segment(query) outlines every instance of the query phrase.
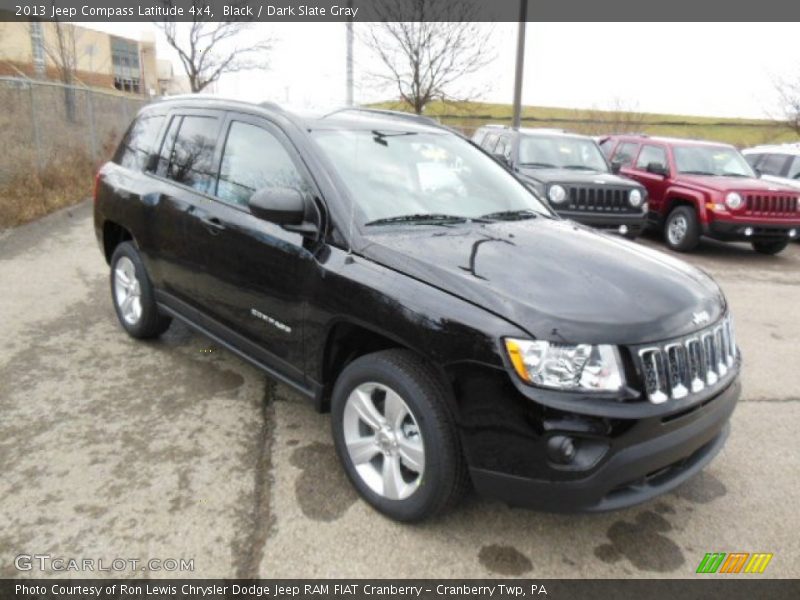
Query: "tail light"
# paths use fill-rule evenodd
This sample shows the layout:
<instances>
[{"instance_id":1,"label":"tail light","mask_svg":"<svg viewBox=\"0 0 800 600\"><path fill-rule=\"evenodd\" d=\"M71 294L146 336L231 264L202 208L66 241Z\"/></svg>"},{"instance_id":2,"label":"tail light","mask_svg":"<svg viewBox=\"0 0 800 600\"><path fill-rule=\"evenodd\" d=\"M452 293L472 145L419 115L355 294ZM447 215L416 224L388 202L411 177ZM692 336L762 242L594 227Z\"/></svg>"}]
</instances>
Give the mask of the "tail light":
<instances>
[{"instance_id":1,"label":"tail light","mask_svg":"<svg viewBox=\"0 0 800 600\"><path fill-rule=\"evenodd\" d=\"M99 170L94 177L94 181L93 198L94 202L97 202L98 198L99 188L101 177L101 173Z\"/></svg>"}]
</instances>

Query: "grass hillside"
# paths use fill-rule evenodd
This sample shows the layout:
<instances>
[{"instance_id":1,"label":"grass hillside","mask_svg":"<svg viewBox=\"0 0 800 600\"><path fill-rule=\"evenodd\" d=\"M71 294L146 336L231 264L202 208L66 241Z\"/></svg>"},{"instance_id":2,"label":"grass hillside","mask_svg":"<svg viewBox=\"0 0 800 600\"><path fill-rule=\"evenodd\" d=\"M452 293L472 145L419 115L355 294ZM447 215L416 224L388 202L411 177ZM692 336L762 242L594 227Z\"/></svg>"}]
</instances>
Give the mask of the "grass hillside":
<instances>
[{"instance_id":1,"label":"grass hillside","mask_svg":"<svg viewBox=\"0 0 800 600\"><path fill-rule=\"evenodd\" d=\"M522 116L524 127L554 127L591 135L613 133L644 132L649 134L721 141L744 147L762 144L798 141L798 136L782 123L763 119L740 119L709 117L700 117L620 111L524 106ZM426 115L439 119L442 123L459 128L469 134L482 124L489 123L510 124L512 117L512 105L472 102L432 102L426 109ZM399 102L383 102L375 107L397 110L408 110L407 106Z\"/></svg>"}]
</instances>

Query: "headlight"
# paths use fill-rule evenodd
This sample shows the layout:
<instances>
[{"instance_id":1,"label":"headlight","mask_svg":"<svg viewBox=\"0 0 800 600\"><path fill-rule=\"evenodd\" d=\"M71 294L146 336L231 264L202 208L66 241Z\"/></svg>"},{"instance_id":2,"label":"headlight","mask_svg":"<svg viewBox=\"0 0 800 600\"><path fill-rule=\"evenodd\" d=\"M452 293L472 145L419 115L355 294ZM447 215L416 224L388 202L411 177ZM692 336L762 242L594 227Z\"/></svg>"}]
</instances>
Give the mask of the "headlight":
<instances>
[{"instance_id":1,"label":"headlight","mask_svg":"<svg viewBox=\"0 0 800 600\"><path fill-rule=\"evenodd\" d=\"M639 189L632 189L629 195L629 202L632 207L637 208L642 204L643 199L643 195Z\"/></svg>"},{"instance_id":2,"label":"headlight","mask_svg":"<svg viewBox=\"0 0 800 600\"><path fill-rule=\"evenodd\" d=\"M622 388L623 381L621 361L616 347L609 345L591 345L587 344L573 345L556 344L545 341L536 341L505 338L505 345L511 362L517 375L526 383L548 388L579 391L617 391Z\"/></svg>"},{"instance_id":3,"label":"headlight","mask_svg":"<svg viewBox=\"0 0 800 600\"><path fill-rule=\"evenodd\" d=\"M566 191L564 187L560 185L553 185L549 190L548 195L549 199L554 203L559 204L563 202L566 198Z\"/></svg>"},{"instance_id":4,"label":"headlight","mask_svg":"<svg viewBox=\"0 0 800 600\"><path fill-rule=\"evenodd\" d=\"M727 207L734 210L739 208L742 206L743 202L741 195L735 192L730 192L725 199L725 203Z\"/></svg>"}]
</instances>

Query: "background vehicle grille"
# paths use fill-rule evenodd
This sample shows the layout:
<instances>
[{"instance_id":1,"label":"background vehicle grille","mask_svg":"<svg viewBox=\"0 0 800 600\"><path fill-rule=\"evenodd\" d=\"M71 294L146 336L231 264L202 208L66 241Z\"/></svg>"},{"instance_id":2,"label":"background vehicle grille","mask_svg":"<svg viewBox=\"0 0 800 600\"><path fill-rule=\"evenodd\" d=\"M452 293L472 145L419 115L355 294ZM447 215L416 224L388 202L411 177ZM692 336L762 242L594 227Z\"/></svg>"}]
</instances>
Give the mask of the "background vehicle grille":
<instances>
[{"instance_id":1,"label":"background vehicle grille","mask_svg":"<svg viewBox=\"0 0 800 600\"><path fill-rule=\"evenodd\" d=\"M799 202L797 196L789 195L753 195L745 195L745 208L746 214L755 216L762 215L798 216L800 209Z\"/></svg>"},{"instance_id":2,"label":"background vehicle grille","mask_svg":"<svg viewBox=\"0 0 800 600\"><path fill-rule=\"evenodd\" d=\"M642 209L630 206L628 199L631 188L597 187L574 185L566 185L569 201L568 210L590 212L621 213L640 213Z\"/></svg>"},{"instance_id":3,"label":"background vehicle grille","mask_svg":"<svg viewBox=\"0 0 800 600\"><path fill-rule=\"evenodd\" d=\"M699 392L720 382L734 366L736 359L736 349L732 319L729 314L720 322L695 334L657 346L649 346L638 350L639 361L646 393L650 401L657 404L665 402L670 399L680 399Z\"/></svg>"}]
</instances>

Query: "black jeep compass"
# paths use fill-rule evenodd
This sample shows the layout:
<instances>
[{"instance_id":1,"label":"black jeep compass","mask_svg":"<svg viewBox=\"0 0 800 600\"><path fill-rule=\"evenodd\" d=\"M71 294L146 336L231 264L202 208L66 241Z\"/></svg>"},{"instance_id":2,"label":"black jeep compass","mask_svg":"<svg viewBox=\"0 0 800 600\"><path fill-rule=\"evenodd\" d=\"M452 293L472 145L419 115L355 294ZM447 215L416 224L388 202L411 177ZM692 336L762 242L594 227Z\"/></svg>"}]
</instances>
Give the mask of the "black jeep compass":
<instances>
[{"instance_id":1,"label":"black jeep compass","mask_svg":"<svg viewBox=\"0 0 800 600\"><path fill-rule=\"evenodd\" d=\"M645 229L648 210L646 187L633 180L616 174L617 168L610 165L594 139L589 137L552 129L525 129L515 130L497 125L488 125L477 129L472 140L508 167L547 200L559 215L593 227L617 232L629 239L635 239Z\"/></svg>"},{"instance_id":2,"label":"black jeep compass","mask_svg":"<svg viewBox=\"0 0 800 600\"><path fill-rule=\"evenodd\" d=\"M704 467L722 447L738 395L740 362L727 301L713 279L677 260L559 218L514 175L469 141L424 119L401 114L351 109L304 119L275 107L197 97L159 101L143 109L96 180L95 222L98 239L110 267L112 299L122 327L137 339L159 336L176 317L311 399L319 410L331 412L332 434L342 467L365 500L390 517L406 521L423 519L454 504L468 486L511 503L561 511L614 509L645 501L678 485Z\"/></svg>"}]
</instances>

